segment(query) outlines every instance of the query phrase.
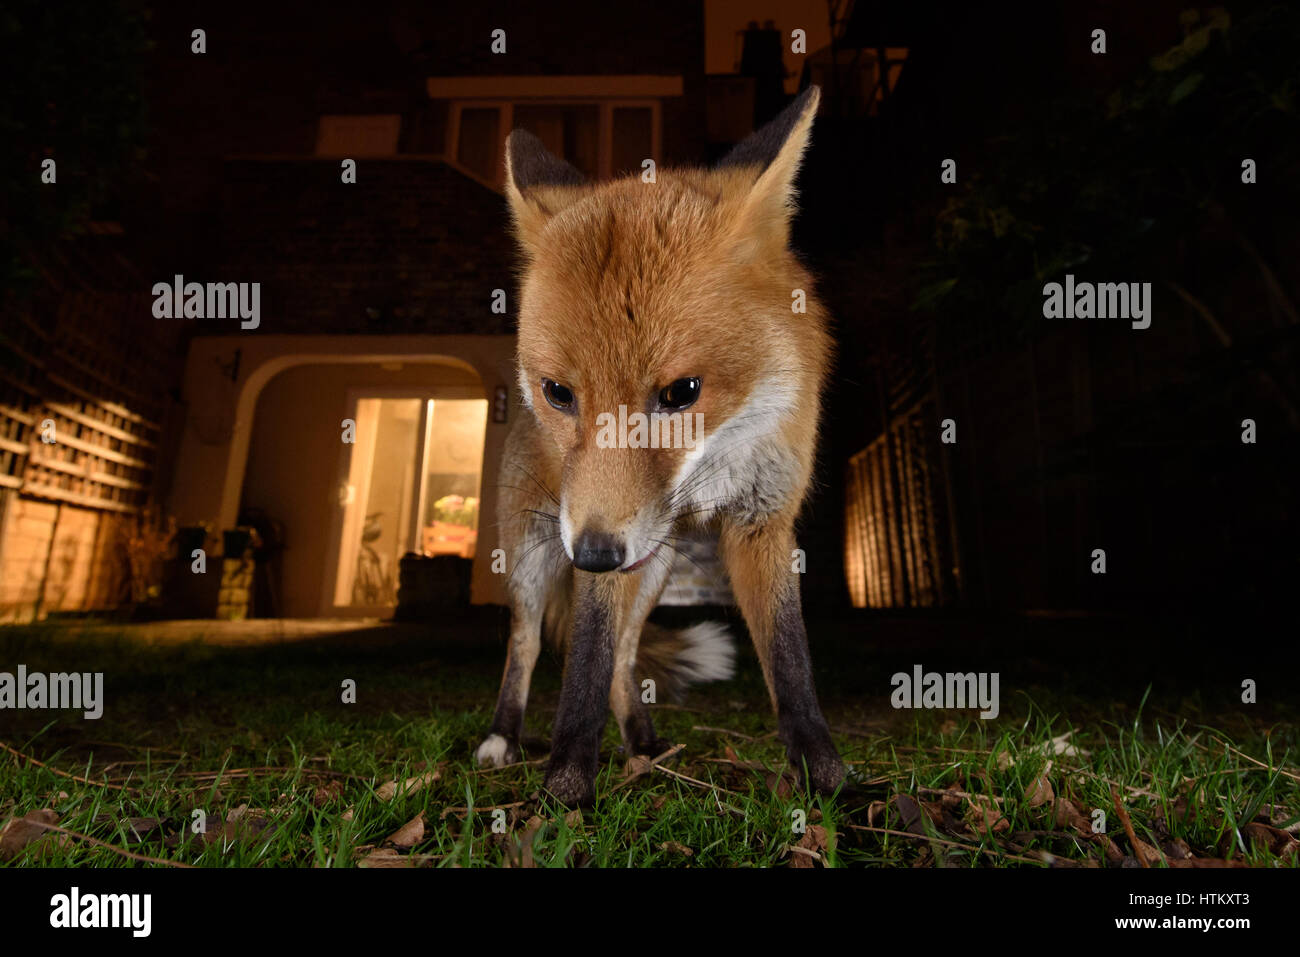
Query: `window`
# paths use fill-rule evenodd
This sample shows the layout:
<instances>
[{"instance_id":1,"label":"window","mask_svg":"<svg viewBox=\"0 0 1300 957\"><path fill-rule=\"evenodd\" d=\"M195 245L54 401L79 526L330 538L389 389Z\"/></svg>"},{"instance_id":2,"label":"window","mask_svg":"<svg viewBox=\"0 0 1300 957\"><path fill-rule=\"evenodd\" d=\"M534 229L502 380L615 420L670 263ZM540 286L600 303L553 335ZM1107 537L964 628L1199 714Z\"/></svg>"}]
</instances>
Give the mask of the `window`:
<instances>
[{"instance_id":1,"label":"window","mask_svg":"<svg viewBox=\"0 0 1300 957\"><path fill-rule=\"evenodd\" d=\"M611 175L618 176L640 172L645 158L657 159L654 144L654 111L647 107L615 107L613 111Z\"/></svg>"},{"instance_id":2,"label":"window","mask_svg":"<svg viewBox=\"0 0 1300 957\"><path fill-rule=\"evenodd\" d=\"M498 145L503 142L505 134L500 127L500 109L494 108L472 108L463 110L460 115L460 130L456 158L460 164L486 178L494 179L498 156Z\"/></svg>"},{"instance_id":3,"label":"window","mask_svg":"<svg viewBox=\"0 0 1300 957\"><path fill-rule=\"evenodd\" d=\"M565 159L590 179L599 175L599 108L593 104L581 105L521 105L514 108L514 126L529 131L538 137L550 152Z\"/></svg>"},{"instance_id":4,"label":"window","mask_svg":"<svg viewBox=\"0 0 1300 957\"><path fill-rule=\"evenodd\" d=\"M681 95L681 77L562 77L431 78L430 95L450 101L444 154L466 170L496 186L504 179L504 141L511 129L522 128L538 136L550 151L566 160L592 180L640 172L645 159L661 162L662 120L661 97ZM598 91L598 96L583 95L588 91Z\"/></svg>"}]
</instances>

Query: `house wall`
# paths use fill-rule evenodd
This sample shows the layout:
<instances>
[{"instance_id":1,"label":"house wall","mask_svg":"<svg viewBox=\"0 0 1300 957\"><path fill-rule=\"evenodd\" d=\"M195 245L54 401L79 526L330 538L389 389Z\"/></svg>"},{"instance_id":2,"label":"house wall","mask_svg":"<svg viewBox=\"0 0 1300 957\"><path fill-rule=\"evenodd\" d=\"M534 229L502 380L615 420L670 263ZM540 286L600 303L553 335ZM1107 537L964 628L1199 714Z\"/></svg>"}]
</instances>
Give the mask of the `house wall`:
<instances>
[{"instance_id":1,"label":"house wall","mask_svg":"<svg viewBox=\"0 0 1300 957\"><path fill-rule=\"evenodd\" d=\"M663 98L663 156L665 164L686 165L706 160L704 3L699 0L664 0L637 30L626 30L626 9L600 0L575 0L561 8L520 4L507 8L468 5L452 22L440 15L435 5L411 12L411 25L427 42L431 76L509 76L620 75L629 73L682 77L683 95ZM444 149L446 103L431 102L430 108L437 111L435 150ZM507 55L493 55L489 44L493 29L506 30Z\"/></svg>"},{"instance_id":2,"label":"house wall","mask_svg":"<svg viewBox=\"0 0 1300 957\"><path fill-rule=\"evenodd\" d=\"M339 160L298 158L232 160L224 164L219 248L211 258L175 263L187 279L260 282L261 324L248 337L289 333L385 335L466 333L496 335L513 333L517 309L515 270L518 260L504 197L439 160L427 158L359 159L356 184L342 184ZM213 333L239 332L238 322L214 320ZM497 288L506 291L505 312L492 310Z\"/></svg>"}]
</instances>

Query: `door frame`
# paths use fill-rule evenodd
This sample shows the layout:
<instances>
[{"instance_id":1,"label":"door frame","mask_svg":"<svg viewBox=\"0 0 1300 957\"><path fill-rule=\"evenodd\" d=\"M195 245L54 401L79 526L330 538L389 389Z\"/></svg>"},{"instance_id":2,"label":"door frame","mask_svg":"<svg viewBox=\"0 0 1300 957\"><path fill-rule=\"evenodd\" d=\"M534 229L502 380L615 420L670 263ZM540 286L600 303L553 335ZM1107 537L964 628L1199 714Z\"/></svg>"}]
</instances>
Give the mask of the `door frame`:
<instances>
[{"instance_id":1,"label":"door frame","mask_svg":"<svg viewBox=\"0 0 1300 957\"><path fill-rule=\"evenodd\" d=\"M429 415L429 401L472 400L488 401L483 389L475 386L431 386L425 388L349 386L346 396L345 417L356 421L358 404L361 399L423 399L417 428L414 494L410 522L406 530L408 549L418 531L426 493L423 480L428 464L428 435L432 421ZM348 485L352 456L357 444L340 443L335 479L328 504L330 530L326 545L321 594L320 616L324 618L392 618L397 605L339 605L334 602L342 549L343 522L347 504L340 501L340 492ZM487 436L485 427L483 447L480 454L480 485L483 472L483 458L486 454Z\"/></svg>"}]
</instances>

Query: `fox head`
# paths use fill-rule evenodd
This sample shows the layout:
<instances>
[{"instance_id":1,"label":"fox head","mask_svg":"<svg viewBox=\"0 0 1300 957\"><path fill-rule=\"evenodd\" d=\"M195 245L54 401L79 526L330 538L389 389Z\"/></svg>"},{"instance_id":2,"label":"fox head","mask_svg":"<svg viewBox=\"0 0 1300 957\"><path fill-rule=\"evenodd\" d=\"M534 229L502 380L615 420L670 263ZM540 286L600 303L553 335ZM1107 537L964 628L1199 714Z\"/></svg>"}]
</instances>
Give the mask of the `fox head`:
<instances>
[{"instance_id":1,"label":"fox head","mask_svg":"<svg viewBox=\"0 0 1300 957\"><path fill-rule=\"evenodd\" d=\"M820 98L815 86L736 148L714 169L667 170L592 185L528 133L516 130L508 138L505 189L524 260L518 328L519 389L561 462L560 528L564 549L576 567L589 571L632 571L670 543L675 523L723 512L744 524L798 511L810 477L822 383L830 352L823 314L812 293L811 278L788 247L796 178Z\"/></svg>"}]
</instances>

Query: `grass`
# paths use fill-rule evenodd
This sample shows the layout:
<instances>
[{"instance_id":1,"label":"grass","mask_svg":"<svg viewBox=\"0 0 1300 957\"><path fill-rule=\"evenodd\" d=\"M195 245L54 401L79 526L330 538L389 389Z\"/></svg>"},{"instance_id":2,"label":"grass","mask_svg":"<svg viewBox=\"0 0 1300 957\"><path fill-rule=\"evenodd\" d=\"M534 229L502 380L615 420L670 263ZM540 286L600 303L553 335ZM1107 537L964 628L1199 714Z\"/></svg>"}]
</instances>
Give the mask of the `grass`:
<instances>
[{"instance_id":1,"label":"grass","mask_svg":"<svg viewBox=\"0 0 1300 957\"><path fill-rule=\"evenodd\" d=\"M959 651L930 627L896 621L870 644L847 629L815 644L823 705L852 776L846 791L833 798L811 798L791 787L757 664L744 653L736 681L695 690L684 706L655 705L657 730L684 750L632 777L611 721L605 732L596 806L578 812L551 806L540 797L547 735L560 684L558 663L545 657L536 677L523 764L501 769L475 769L471 753L487 727L500 675L499 620L486 617L445 626L435 638L409 628L232 649L199 642L146 644L129 628L85 634L76 626L0 629L0 670L105 671L106 708L98 721L58 711L0 711L0 821L43 811L63 832L36 827L0 839L0 866L137 866L150 861L210 867L488 866L713 867L788 866L1140 866L1125 816L1149 866L1299 866L1300 785L1293 703L1245 707L1234 701L1236 679L1218 688L1213 661L1191 674L1170 674L1160 656L1094 672L1060 669L1040 652L1041 633L1010 638L989 627L982 645L959 623L938 629L967 636ZM961 671L989 661L1004 662L1002 714L986 722L970 711L895 711L888 706L888 676L914 659ZM890 629L923 637L901 651L888 636ZM357 703L341 703L343 680L356 681ZM194 834L195 810L206 814L206 834ZM1091 829L1097 811L1105 812L1105 834Z\"/></svg>"}]
</instances>

